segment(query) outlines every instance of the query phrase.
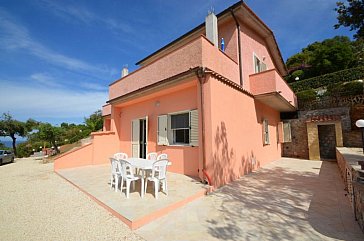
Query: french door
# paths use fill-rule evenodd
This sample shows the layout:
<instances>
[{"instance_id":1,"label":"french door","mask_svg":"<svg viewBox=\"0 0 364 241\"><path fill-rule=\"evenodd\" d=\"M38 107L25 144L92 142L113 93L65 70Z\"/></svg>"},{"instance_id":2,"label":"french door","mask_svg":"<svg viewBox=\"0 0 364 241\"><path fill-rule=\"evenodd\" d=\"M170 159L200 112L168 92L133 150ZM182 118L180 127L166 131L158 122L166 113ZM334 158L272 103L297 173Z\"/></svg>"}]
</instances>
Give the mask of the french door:
<instances>
[{"instance_id":1,"label":"french door","mask_svg":"<svg viewBox=\"0 0 364 241\"><path fill-rule=\"evenodd\" d=\"M148 141L148 117L147 117L140 119L136 119L132 121L132 136L131 140L132 148L132 157L135 157L146 158Z\"/></svg>"}]
</instances>

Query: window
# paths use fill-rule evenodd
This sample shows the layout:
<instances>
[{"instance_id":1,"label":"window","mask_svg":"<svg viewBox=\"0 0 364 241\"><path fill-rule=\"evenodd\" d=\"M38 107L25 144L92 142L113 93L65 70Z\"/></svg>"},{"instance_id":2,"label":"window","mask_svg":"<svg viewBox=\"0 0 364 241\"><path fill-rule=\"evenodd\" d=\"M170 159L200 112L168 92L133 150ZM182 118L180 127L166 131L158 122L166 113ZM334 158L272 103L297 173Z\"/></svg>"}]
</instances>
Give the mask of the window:
<instances>
[{"instance_id":1,"label":"window","mask_svg":"<svg viewBox=\"0 0 364 241\"><path fill-rule=\"evenodd\" d=\"M267 67L265 63L263 62L254 54L254 67L255 73L257 73L262 72L267 70Z\"/></svg>"},{"instance_id":2,"label":"window","mask_svg":"<svg viewBox=\"0 0 364 241\"><path fill-rule=\"evenodd\" d=\"M171 120L171 124L172 136L173 140L172 143L175 144L189 144L190 126L189 117L189 113L184 113L182 114L170 115Z\"/></svg>"},{"instance_id":3,"label":"window","mask_svg":"<svg viewBox=\"0 0 364 241\"><path fill-rule=\"evenodd\" d=\"M268 145L270 144L269 135L269 128L268 121L269 120L265 119L263 121L263 141L264 145Z\"/></svg>"},{"instance_id":4,"label":"window","mask_svg":"<svg viewBox=\"0 0 364 241\"><path fill-rule=\"evenodd\" d=\"M197 110L188 111L174 114L162 115L158 116L158 132L157 139L158 145L185 145L198 146L198 114Z\"/></svg>"}]
</instances>

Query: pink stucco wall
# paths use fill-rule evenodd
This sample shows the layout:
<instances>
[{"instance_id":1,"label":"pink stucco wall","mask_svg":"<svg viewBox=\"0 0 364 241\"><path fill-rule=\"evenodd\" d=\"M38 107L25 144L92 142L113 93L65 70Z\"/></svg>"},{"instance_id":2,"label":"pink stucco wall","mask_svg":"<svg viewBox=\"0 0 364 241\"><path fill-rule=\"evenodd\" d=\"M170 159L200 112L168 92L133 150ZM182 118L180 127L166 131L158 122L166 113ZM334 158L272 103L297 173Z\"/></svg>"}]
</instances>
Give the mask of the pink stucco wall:
<instances>
[{"instance_id":1,"label":"pink stucco wall","mask_svg":"<svg viewBox=\"0 0 364 241\"><path fill-rule=\"evenodd\" d=\"M230 57L236 62L238 63L238 49L237 45L238 41L237 32L236 26L234 20L231 19L230 21L218 25L218 32L219 38L218 36L219 42L219 47L221 50L221 39L224 38L225 46L225 53Z\"/></svg>"},{"instance_id":2,"label":"pink stucco wall","mask_svg":"<svg viewBox=\"0 0 364 241\"><path fill-rule=\"evenodd\" d=\"M102 116L112 115L111 114L111 105L109 104L105 105L102 107Z\"/></svg>"},{"instance_id":3,"label":"pink stucco wall","mask_svg":"<svg viewBox=\"0 0 364 241\"><path fill-rule=\"evenodd\" d=\"M109 100L126 94L157 82L167 78L184 72L192 68L200 66L207 67L219 73L232 80L238 81L239 71L238 73L237 63L230 58L209 42L204 36L200 36L186 45L151 63L133 72L116 82L110 85L109 92Z\"/></svg>"},{"instance_id":4,"label":"pink stucco wall","mask_svg":"<svg viewBox=\"0 0 364 241\"><path fill-rule=\"evenodd\" d=\"M204 87L205 95L205 123L207 132L206 135L206 159L207 171L212 179L212 183L216 187L223 185L273 160L280 158L281 150L281 145L277 143L277 127L280 120L279 112L255 101L252 97L238 91L212 78L209 81ZM268 118L270 137L270 145L263 145L263 133L262 120Z\"/></svg>"},{"instance_id":5,"label":"pink stucco wall","mask_svg":"<svg viewBox=\"0 0 364 241\"><path fill-rule=\"evenodd\" d=\"M119 144L118 139L114 132L107 131L105 132L96 132L91 134L92 139L92 143L86 144L86 145L72 151L66 153L56 158L54 162L54 170L83 166L109 163L109 158L115 153L119 151Z\"/></svg>"},{"instance_id":6,"label":"pink stucco wall","mask_svg":"<svg viewBox=\"0 0 364 241\"><path fill-rule=\"evenodd\" d=\"M250 90L249 75L253 74L255 73L254 64L254 54L267 65L267 69L271 69L275 68L273 63L272 58L266 46L266 42L257 34L252 30L244 25L241 25L241 36L242 58L242 65L244 84L244 89ZM263 61L263 55L266 59Z\"/></svg>"},{"instance_id":7,"label":"pink stucco wall","mask_svg":"<svg viewBox=\"0 0 364 241\"><path fill-rule=\"evenodd\" d=\"M297 100L296 96L293 91L282 78L277 72L275 69L270 70L255 74L249 76L250 86L250 90L252 94L256 95L274 92L280 92L281 95L294 106L297 107Z\"/></svg>"},{"instance_id":8,"label":"pink stucco wall","mask_svg":"<svg viewBox=\"0 0 364 241\"><path fill-rule=\"evenodd\" d=\"M131 124L133 119L140 119L148 116L148 143L147 152L167 153L172 165L168 167L169 171L194 176L198 176L199 152L199 147L183 146L161 146L157 145L157 119L159 115L182 111L187 111L197 109L198 104L197 101L197 80L192 80L193 86L189 85L185 88L171 88L166 91L160 92L160 95L152 96L151 98L145 97L143 101L131 103L126 102L117 107L120 114L119 120L120 130L120 151L127 153L130 157L131 153Z\"/></svg>"},{"instance_id":9,"label":"pink stucco wall","mask_svg":"<svg viewBox=\"0 0 364 241\"><path fill-rule=\"evenodd\" d=\"M92 143L86 145L57 157L54 161L54 170L69 168L82 166L91 165L92 165Z\"/></svg>"}]
</instances>

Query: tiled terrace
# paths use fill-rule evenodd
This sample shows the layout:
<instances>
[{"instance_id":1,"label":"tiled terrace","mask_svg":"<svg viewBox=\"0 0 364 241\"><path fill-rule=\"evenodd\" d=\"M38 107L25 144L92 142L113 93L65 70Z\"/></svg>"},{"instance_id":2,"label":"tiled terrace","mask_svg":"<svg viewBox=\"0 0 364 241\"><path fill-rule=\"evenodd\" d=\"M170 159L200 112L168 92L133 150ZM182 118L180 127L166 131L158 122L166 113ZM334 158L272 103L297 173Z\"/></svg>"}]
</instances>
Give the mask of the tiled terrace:
<instances>
[{"instance_id":1,"label":"tiled terrace","mask_svg":"<svg viewBox=\"0 0 364 241\"><path fill-rule=\"evenodd\" d=\"M364 240L364 236L355 220L353 212L345 192L344 187L336 162L311 161L287 158L283 158L267 165L254 173L244 176L239 180L225 186L212 193L181 208L137 230L137 234L148 240L258 240L281 240L314 241L343 240L360 241Z\"/></svg>"},{"instance_id":2,"label":"tiled terrace","mask_svg":"<svg viewBox=\"0 0 364 241\"><path fill-rule=\"evenodd\" d=\"M57 172L58 174L77 187L125 223L133 230L180 207L187 203L205 195L206 191L206 187L198 181L187 176L173 173L167 173L169 193L167 197L163 192L159 192L159 198L155 199L154 194L153 183L148 183L148 189L146 194L142 200L140 194L140 182L137 182L134 191L131 186L130 198L127 199L125 193L125 182L123 192L111 190L109 185L110 175L110 165L95 165L59 170Z\"/></svg>"}]
</instances>

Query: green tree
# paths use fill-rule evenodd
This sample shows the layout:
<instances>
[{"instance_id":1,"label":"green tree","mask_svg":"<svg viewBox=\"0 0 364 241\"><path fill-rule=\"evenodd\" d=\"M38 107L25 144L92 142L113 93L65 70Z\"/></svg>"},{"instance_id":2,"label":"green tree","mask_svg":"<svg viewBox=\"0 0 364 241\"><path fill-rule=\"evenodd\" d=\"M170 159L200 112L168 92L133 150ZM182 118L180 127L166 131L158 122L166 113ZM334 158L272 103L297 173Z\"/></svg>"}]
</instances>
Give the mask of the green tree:
<instances>
[{"instance_id":1,"label":"green tree","mask_svg":"<svg viewBox=\"0 0 364 241\"><path fill-rule=\"evenodd\" d=\"M38 131L36 134L41 140L48 141L55 149L56 153L59 153L57 142L59 139L62 133L62 128L53 126L51 124L47 123L40 123L38 126Z\"/></svg>"},{"instance_id":2,"label":"green tree","mask_svg":"<svg viewBox=\"0 0 364 241\"><path fill-rule=\"evenodd\" d=\"M103 119L101 110L98 110L92 114L87 118L84 119L84 124L85 122L86 126L91 132L101 130L103 126Z\"/></svg>"},{"instance_id":3,"label":"green tree","mask_svg":"<svg viewBox=\"0 0 364 241\"><path fill-rule=\"evenodd\" d=\"M16 149L16 136L18 136L25 137L28 131L29 131L27 125L23 122L13 119L11 115L8 113L3 113L2 117L0 119L0 136L7 136L11 137L13 150L15 155L17 154Z\"/></svg>"},{"instance_id":4,"label":"green tree","mask_svg":"<svg viewBox=\"0 0 364 241\"><path fill-rule=\"evenodd\" d=\"M309 78L353 67L358 66L358 55L354 54L355 49L354 45L348 37L342 36L336 36L336 37L319 42L315 42L302 49L301 52L294 55L287 59L286 64L291 73L288 79L289 81L293 81L297 74L293 75L291 74L298 70L303 70L299 73L300 77Z\"/></svg>"},{"instance_id":5,"label":"green tree","mask_svg":"<svg viewBox=\"0 0 364 241\"><path fill-rule=\"evenodd\" d=\"M337 7L335 9L338 15L337 17L338 23L333 26L337 29L341 26L348 27L350 27L350 31L356 30L356 34L353 36L357 39L364 38L364 0L348 0L348 5L342 2L338 2L336 3Z\"/></svg>"}]
</instances>

